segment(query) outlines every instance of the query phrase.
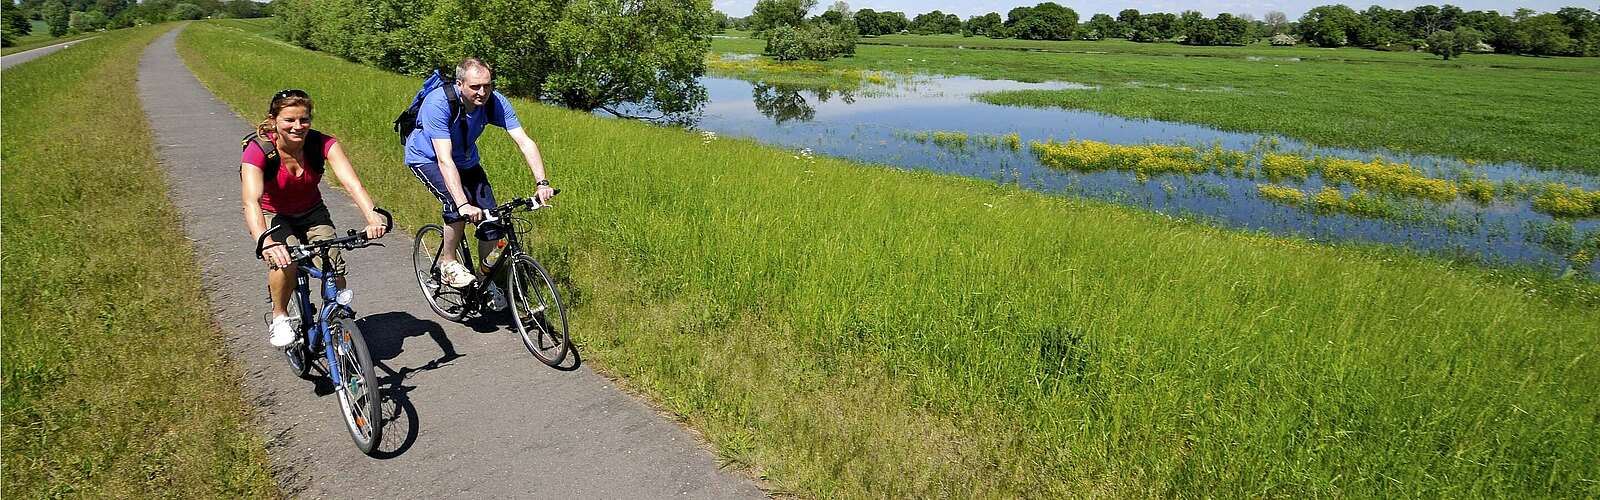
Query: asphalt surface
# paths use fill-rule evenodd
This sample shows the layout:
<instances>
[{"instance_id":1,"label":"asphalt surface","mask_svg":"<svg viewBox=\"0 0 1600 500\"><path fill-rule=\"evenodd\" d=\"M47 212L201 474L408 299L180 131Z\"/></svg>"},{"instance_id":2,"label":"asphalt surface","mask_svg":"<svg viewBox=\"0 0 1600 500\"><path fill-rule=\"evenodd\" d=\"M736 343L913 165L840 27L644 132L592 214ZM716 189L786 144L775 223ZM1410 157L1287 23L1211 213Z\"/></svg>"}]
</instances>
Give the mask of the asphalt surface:
<instances>
[{"instance_id":1,"label":"asphalt surface","mask_svg":"<svg viewBox=\"0 0 1600 500\"><path fill-rule=\"evenodd\" d=\"M139 91L183 226L195 246L214 317L243 373L245 398L256 403L276 478L289 495L310 497L637 498L762 498L766 496L747 475L719 468L711 452L697 437L581 364L573 371L553 370L532 357L505 323L469 326L445 321L428 309L412 277L410 234L400 229L382 241L389 246L346 251L356 308L381 379L387 419L378 458L361 455L348 436L335 398L325 386L292 376L281 352L269 347L263 316L268 310L264 266L252 256L253 245L242 223L237 173L239 142L254 122L237 116L194 78L175 52L176 29L151 44L139 63ZM340 229L362 227L357 208L342 191L325 187L324 196ZM356 165L358 169L401 168L397 165Z\"/></svg>"},{"instance_id":2,"label":"asphalt surface","mask_svg":"<svg viewBox=\"0 0 1600 500\"><path fill-rule=\"evenodd\" d=\"M24 63L43 56L72 46L77 43L94 38L94 37L81 39L29 50L0 57L0 69L10 68L15 65Z\"/></svg>"}]
</instances>

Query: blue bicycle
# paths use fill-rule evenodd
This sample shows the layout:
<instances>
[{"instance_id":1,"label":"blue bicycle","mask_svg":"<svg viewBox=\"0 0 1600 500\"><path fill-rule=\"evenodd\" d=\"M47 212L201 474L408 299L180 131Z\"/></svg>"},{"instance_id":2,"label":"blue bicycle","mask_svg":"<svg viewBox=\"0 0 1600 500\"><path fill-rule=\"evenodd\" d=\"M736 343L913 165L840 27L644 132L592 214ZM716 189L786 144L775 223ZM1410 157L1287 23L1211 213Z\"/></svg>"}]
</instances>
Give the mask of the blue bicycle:
<instances>
[{"instance_id":1,"label":"blue bicycle","mask_svg":"<svg viewBox=\"0 0 1600 500\"><path fill-rule=\"evenodd\" d=\"M383 245L369 241L364 234L352 229L346 236L288 247L290 259L298 264L295 289L291 301L291 312L302 318L296 341L284 349L292 373L310 381L319 377L310 376L311 365L320 363L319 370L332 384L351 436L360 452L371 454L377 448L382 432L381 395L368 347L354 320L356 316L350 305L353 295L350 289L338 289L331 274L323 270L330 267L327 252L331 248L351 249ZM312 278L321 280L321 309L311 302L309 282ZM267 237L282 227L274 226L262 234L256 245L256 257L261 259ZM381 209L374 210L384 216L386 229L392 229L392 215ZM321 352L321 357L313 357L313 352Z\"/></svg>"}]
</instances>

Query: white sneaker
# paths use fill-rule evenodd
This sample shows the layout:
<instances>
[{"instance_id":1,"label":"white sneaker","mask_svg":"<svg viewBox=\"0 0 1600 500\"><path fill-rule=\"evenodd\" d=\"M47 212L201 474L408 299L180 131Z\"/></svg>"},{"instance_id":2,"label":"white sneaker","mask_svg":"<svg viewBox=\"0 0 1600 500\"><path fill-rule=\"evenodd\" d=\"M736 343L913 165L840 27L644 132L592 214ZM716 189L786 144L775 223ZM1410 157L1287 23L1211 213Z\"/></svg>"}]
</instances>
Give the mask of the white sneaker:
<instances>
[{"instance_id":1,"label":"white sneaker","mask_svg":"<svg viewBox=\"0 0 1600 500\"><path fill-rule=\"evenodd\" d=\"M462 264L458 261L449 261L441 266L441 280L447 285L456 288L465 288L471 285L476 278L474 274Z\"/></svg>"},{"instance_id":2,"label":"white sneaker","mask_svg":"<svg viewBox=\"0 0 1600 500\"><path fill-rule=\"evenodd\" d=\"M490 283L487 288L489 296L489 302L488 307L493 311L498 312L506 310L508 306L508 302L505 295L496 284Z\"/></svg>"},{"instance_id":3,"label":"white sneaker","mask_svg":"<svg viewBox=\"0 0 1600 500\"><path fill-rule=\"evenodd\" d=\"M295 341L296 335L295 320L287 316L275 316L271 322L269 327L270 333L269 343L273 346L279 348L287 347Z\"/></svg>"}]
</instances>

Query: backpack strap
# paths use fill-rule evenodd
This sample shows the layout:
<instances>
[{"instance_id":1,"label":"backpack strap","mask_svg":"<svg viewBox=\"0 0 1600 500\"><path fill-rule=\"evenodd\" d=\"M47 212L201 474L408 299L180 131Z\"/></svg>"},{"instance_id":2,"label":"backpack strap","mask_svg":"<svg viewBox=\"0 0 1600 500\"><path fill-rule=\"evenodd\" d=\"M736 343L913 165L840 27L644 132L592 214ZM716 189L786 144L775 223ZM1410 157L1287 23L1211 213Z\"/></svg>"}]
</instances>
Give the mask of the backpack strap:
<instances>
[{"instance_id":1,"label":"backpack strap","mask_svg":"<svg viewBox=\"0 0 1600 500\"><path fill-rule=\"evenodd\" d=\"M279 156L273 141L259 135L258 132L253 131L245 136L241 141L241 146L242 150L248 148L250 144L254 143L262 150L265 160L263 167L264 178L274 178L278 169L280 164Z\"/></svg>"}]
</instances>

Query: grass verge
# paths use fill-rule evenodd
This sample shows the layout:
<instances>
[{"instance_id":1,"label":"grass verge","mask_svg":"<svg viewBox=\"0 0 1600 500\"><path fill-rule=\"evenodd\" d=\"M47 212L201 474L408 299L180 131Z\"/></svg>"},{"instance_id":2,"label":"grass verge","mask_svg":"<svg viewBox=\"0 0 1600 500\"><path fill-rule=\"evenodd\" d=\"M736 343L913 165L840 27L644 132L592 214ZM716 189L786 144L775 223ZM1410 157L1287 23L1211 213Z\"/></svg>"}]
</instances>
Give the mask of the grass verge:
<instances>
[{"instance_id":1,"label":"grass verge","mask_svg":"<svg viewBox=\"0 0 1600 500\"><path fill-rule=\"evenodd\" d=\"M1319 245L1218 229L1098 202L1047 196L976 180L806 157L746 140L705 140L693 132L619 121L513 100L564 192L557 209L540 215L541 261L573 280L574 328L588 360L651 396L704 432L726 463L753 468L783 490L811 497L1062 496L1589 496L1600 494L1600 358L1600 288L1592 283L1544 280L1507 271L1455 265L1394 250ZM289 46L219 23L194 23L178 40L186 62L221 99L252 118L265 98L280 88L306 88L318 101L317 127L340 136L376 198L408 225L432 221L437 204L402 166L389 123L420 82ZM503 197L533 190L505 134L491 132L483 143L484 162ZM293 74L234 61L295 61Z\"/></svg>"},{"instance_id":2,"label":"grass verge","mask_svg":"<svg viewBox=\"0 0 1600 500\"><path fill-rule=\"evenodd\" d=\"M190 247L177 222L177 211L166 199L166 185L135 90L137 63L145 46L172 25L105 33L73 50L46 56L49 60L5 70L3 81L3 184L5 243L3 261L3 386L3 497L115 496L256 497L275 495L261 436L251 429L236 370L223 351L221 334L212 323Z\"/></svg>"},{"instance_id":3,"label":"grass verge","mask_svg":"<svg viewBox=\"0 0 1600 500\"><path fill-rule=\"evenodd\" d=\"M1600 98L1594 75L1600 72L1600 58L1540 58L1478 53L1447 62L1423 53L1389 53L1358 49L1324 49L1257 47L1195 48L1172 44L1140 44L1123 41L1077 42L1036 42L940 37L901 36L877 38L873 43L916 42L941 46L859 45L855 56L815 64L825 71L856 69L914 73L957 74L1027 81L1059 80L1098 85L1099 90L1031 90L985 94L979 98L995 104L1080 109L1130 117L1196 123L1231 130L1282 134L1322 145L1434 154L1489 161L1518 161L1541 167L1600 174L1600 156L1593 155L1593 127L1569 109L1586 109ZM714 39L713 52L761 53L762 39ZM1021 48L1047 47L1061 52L957 49L955 45L970 42Z\"/></svg>"}]
</instances>

